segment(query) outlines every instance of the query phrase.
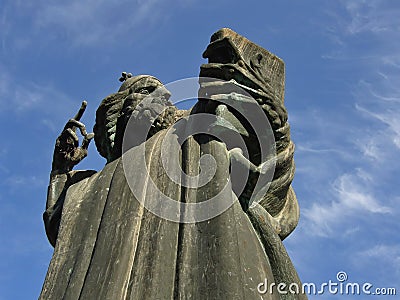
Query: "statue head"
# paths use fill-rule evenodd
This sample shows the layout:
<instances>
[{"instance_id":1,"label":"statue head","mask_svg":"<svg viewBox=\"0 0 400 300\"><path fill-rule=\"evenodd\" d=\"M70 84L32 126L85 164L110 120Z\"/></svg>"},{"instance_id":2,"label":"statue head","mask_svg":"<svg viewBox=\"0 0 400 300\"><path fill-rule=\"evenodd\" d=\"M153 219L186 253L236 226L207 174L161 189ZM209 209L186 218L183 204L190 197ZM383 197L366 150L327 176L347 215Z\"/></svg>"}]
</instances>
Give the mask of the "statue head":
<instances>
[{"instance_id":1,"label":"statue head","mask_svg":"<svg viewBox=\"0 0 400 300\"><path fill-rule=\"evenodd\" d=\"M110 95L102 101L96 112L96 120L94 128L95 137L94 137L97 149L102 156L106 158L108 162L112 161L122 155L122 141L128 121L132 118L131 122L135 122L135 126L143 126L151 124L147 137L149 138L161 130L167 128L173 124L176 107L169 101L170 93L157 78L149 75L130 76L132 75L124 72L125 76L121 78L123 82L118 92ZM133 136L136 133L132 132Z\"/></svg>"}]
</instances>

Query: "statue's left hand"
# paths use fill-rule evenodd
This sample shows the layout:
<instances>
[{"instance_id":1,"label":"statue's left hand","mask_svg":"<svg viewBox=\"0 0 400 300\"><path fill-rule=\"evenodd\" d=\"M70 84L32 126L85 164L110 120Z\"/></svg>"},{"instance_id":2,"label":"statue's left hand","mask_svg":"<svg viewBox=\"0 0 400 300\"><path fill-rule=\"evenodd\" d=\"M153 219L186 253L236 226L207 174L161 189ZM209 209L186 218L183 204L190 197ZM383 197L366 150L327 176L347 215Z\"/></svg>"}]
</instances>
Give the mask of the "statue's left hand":
<instances>
[{"instance_id":1,"label":"statue's left hand","mask_svg":"<svg viewBox=\"0 0 400 300\"><path fill-rule=\"evenodd\" d=\"M87 155L87 151L90 141L94 138L94 133L87 133L85 125L79 121L87 107L87 102L83 101L81 106L76 116L68 121L60 135L56 141L53 157L52 168L52 173L61 174L71 171L74 166L84 159ZM79 129L83 139L81 146L79 146L79 139L76 133L77 128Z\"/></svg>"}]
</instances>

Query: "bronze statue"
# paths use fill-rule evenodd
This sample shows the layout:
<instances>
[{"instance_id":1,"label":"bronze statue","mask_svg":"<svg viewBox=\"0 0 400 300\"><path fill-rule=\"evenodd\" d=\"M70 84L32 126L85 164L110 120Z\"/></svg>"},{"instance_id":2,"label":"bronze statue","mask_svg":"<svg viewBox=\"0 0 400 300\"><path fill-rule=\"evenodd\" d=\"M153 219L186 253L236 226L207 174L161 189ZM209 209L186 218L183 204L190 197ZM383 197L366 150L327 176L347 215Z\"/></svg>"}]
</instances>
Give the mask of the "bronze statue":
<instances>
[{"instance_id":1,"label":"bronze statue","mask_svg":"<svg viewBox=\"0 0 400 300\"><path fill-rule=\"evenodd\" d=\"M197 104L190 110L180 110L169 101L171 94L157 78L146 75L135 76L124 72L120 80L123 82L119 91L105 98L97 109L94 134L88 133L80 120L86 106L85 101L75 117L68 122L56 142L44 221L49 241L55 248L40 298L46 299L307 299L304 293L278 293L278 283L302 285L281 241L289 235L297 225L299 214L298 204L291 185L294 174L293 146L284 103L284 65L282 60L229 29L222 29L213 34L203 57L208 59L208 63L201 66ZM76 171L72 169L87 155L87 149L93 136L98 151L108 161L101 171ZM257 286L266 279L271 284L272 292L260 293ZM273 140L271 144L265 146L260 140L260 135ZM81 146L76 132L78 128L83 137ZM211 174L203 184L200 174ZM210 123L200 121L206 115L211 116ZM177 173L168 171L178 166L183 172ZM261 124L260 129L253 127L254 122ZM193 208L202 206L202 214ZM242 142L235 143L238 136ZM253 116L247 117L249 110ZM211 154L213 161L207 160Z\"/></svg>"}]
</instances>

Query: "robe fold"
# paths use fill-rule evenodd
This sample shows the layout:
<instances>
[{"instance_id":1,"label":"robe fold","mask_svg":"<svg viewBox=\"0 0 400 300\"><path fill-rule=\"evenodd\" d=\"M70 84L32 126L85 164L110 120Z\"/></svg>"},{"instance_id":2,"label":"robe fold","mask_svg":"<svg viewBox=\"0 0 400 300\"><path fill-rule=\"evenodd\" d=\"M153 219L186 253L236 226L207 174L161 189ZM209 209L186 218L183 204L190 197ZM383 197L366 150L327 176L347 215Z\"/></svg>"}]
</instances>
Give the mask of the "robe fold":
<instances>
[{"instance_id":1,"label":"robe fold","mask_svg":"<svg viewBox=\"0 0 400 300\"><path fill-rule=\"evenodd\" d=\"M161 218L149 211L137 200L128 183L126 176L136 186L143 190L144 201L154 201L157 195L148 183L151 179L163 193L181 202L192 203L200 202L222 191L222 185L229 184L229 156L225 145L209 136L191 137L182 145L181 152L168 158L167 163L175 166L180 164L187 174L197 174L199 170L199 156L210 153L216 159L218 167L211 181L200 188L187 188L168 179L161 161L161 155L165 130L146 141L146 157L149 173L143 172L134 159L130 161L129 170L138 170L134 174L125 172L122 157L110 162L99 172L69 187L63 205L60 225L55 249L40 297L41 300L80 299L227 299L283 299L276 293L259 294L257 287L261 282L275 283L276 264L287 264L294 269L288 256L274 256L273 267L267 254L284 248L277 234L267 226L273 241L269 244L262 241L263 236L257 232L231 189L226 189L223 197L233 197L233 205L223 213L209 220L196 223L178 223ZM300 299L292 295L292 299Z\"/></svg>"}]
</instances>

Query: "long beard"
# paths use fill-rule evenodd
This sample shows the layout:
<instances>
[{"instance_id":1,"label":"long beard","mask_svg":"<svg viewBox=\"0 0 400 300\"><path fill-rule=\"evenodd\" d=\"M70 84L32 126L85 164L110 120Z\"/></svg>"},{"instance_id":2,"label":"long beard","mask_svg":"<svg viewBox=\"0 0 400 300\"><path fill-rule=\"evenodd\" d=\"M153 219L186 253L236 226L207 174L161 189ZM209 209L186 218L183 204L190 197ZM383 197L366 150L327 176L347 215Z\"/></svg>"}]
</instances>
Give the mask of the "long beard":
<instances>
[{"instance_id":1,"label":"long beard","mask_svg":"<svg viewBox=\"0 0 400 300\"><path fill-rule=\"evenodd\" d=\"M170 102L161 97L159 98L155 98L149 103L146 101L133 101L125 106L119 120L120 123L118 127L125 129L129 121L129 126L136 129L135 131L143 133L143 130L146 130L146 140L153 136L158 132L169 127L175 123L177 108ZM145 141L145 139L137 142L139 143Z\"/></svg>"}]
</instances>

